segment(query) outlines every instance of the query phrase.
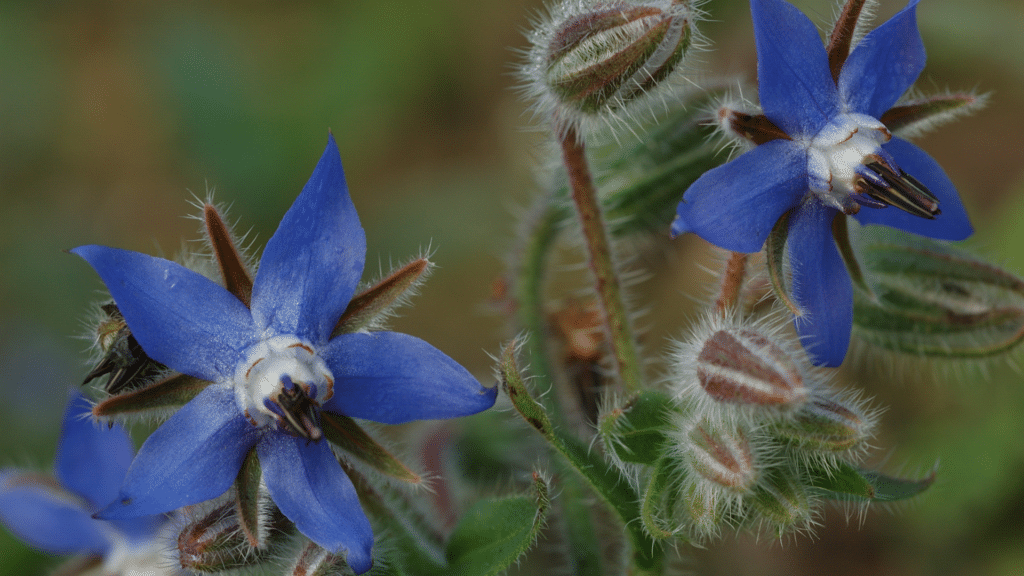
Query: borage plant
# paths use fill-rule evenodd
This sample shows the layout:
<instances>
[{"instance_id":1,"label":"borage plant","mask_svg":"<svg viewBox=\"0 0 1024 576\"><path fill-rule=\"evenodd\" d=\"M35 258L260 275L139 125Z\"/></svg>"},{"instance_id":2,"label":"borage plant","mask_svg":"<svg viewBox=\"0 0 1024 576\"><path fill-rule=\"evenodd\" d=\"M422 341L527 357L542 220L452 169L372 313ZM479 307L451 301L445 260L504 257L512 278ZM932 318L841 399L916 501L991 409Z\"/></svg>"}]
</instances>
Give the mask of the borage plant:
<instances>
[{"instance_id":1,"label":"borage plant","mask_svg":"<svg viewBox=\"0 0 1024 576\"><path fill-rule=\"evenodd\" d=\"M846 362L851 336L862 341L867 359L902 356L956 359L1001 356L1024 336L1024 281L950 244L973 233L955 186L933 159L905 138L984 103L970 93L910 94L926 55L917 28L917 0L865 35L865 0L847 0L825 42L807 16L783 0L751 0L758 65L758 104L734 102L692 55L709 47L698 30L704 13L690 0L564 0L536 20L520 76L537 118L550 128L558 167L525 217L498 286L515 339L496 354L499 387L485 387L461 365L421 339L385 330L385 320L425 276L430 261L417 258L376 282L361 284L366 244L332 137L312 176L256 262L244 255L217 207L201 205L209 254L176 262L98 245L73 249L99 273L112 299L99 307L96 338L100 358L85 378L97 400L85 417L107 423L144 417L162 421L128 467L125 440L85 442L105 466L101 480L82 483L80 465L69 473L67 431L57 466L61 485L6 471L0 513L11 530L48 552L89 554L63 574L98 569L135 575L130 565L109 559L125 526L143 526L148 547L156 527L164 532L161 570L208 574L234 570L283 574L497 574L510 568L540 539L559 543L561 565L541 573L664 575L691 544L707 546L735 528L778 536L813 530L829 501L865 506L920 495L936 477L898 478L867 465L881 411L837 367ZM623 249L691 232L726 251L714 296L680 339L653 353L638 345ZM506 407L434 439L455 462L436 466L439 498L412 489L425 479L385 448L387 433L362 421L390 424L468 416L491 408L500 387ZM553 261L566 244L583 248L589 290L586 297L556 298ZM48 527L66 512L77 526L68 545L52 540L13 496L31 494ZM476 495L468 477L514 492L452 506L453 494ZM85 438L101 437L92 423L68 419ZM730 159L720 148L724 137L740 152Z\"/></svg>"}]
</instances>

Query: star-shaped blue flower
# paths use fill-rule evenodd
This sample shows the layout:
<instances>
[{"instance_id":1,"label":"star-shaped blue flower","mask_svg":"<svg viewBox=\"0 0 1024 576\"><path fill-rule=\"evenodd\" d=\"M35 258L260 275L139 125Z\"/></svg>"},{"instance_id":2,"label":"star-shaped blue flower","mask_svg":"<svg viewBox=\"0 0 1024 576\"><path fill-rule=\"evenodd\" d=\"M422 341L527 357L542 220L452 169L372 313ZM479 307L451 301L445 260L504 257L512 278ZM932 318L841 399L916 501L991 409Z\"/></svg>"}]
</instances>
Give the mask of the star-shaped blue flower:
<instances>
[{"instance_id":1,"label":"star-shaped blue flower","mask_svg":"<svg viewBox=\"0 0 1024 576\"><path fill-rule=\"evenodd\" d=\"M349 565L359 574L371 568L373 536L352 484L319 430L317 420L321 411L391 424L423 419L443 419L477 413L494 405L496 388L483 388L463 367L423 340L393 332L352 333L330 336L352 297L364 267L366 239L347 189L337 147L332 136L312 176L266 245L253 283L250 306L218 284L176 263L138 253L99 246L84 246L71 251L87 260L102 277L131 331L149 357L181 373L213 382L150 436L131 465L117 503L100 513L103 518L120 518L162 512L217 497L229 489L251 448L256 450L267 489L276 505L304 535L332 553L346 552Z\"/></svg>"},{"instance_id":2,"label":"star-shaped blue flower","mask_svg":"<svg viewBox=\"0 0 1024 576\"><path fill-rule=\"evenodd\" d=\"M92 420L90 403L79 394L74 394L68 404L64 414L54 472L56 479L15 469L0 470L0 521L20 539L35 548L56 555L83 555L93 557L96 564L103 564L103 574L135 574L142 570L154 574L175 574L163 552L166 536L160 532L168 523L163 515L109 521L93 519L92 514L114 501L134 453L132 442L122 427L100 426Z\"/></svg>"},{"instance_id":3,"label":"star-shaped blue flower","mask_svg":"<svg viewBox=\"0 0 1024 576\"><path fill-rule=\"evenodd\" d=\"M936 162L917 146L892 135L878 119L910 88L925 64L925 52L916 26L916 0L869 34L851 51L834 80L828 56L814 23L784 0L751 0L758 59L759 100L765 116L789 137L768 140L726 164L704 174L685 193L672 226L673 236L692 231L711 243L736 252L759 252L777 220L789 211L787 248L793 267L793 298L804 314L796 318L796 328L812 360L819 365L839 366L847 353L852 325L852 283L832 237L832 221L841 213L854 216L861 224L882 224L935 239L962 240L973 231L954 186Z\"/></svg>"}]
</instances>

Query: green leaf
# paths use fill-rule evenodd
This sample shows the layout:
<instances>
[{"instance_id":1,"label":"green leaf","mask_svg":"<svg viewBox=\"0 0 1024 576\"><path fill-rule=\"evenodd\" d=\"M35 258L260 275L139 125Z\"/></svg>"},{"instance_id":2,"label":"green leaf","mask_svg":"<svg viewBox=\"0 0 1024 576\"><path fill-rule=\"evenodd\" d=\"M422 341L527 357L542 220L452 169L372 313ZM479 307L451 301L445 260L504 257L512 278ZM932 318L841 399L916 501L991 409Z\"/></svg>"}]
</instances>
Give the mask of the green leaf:
<instances>
[{"instance_id":1,"label":"green leaf","mask_svg":"<svg viewBox=\"0 0 1024 576\"><path fill-rule=\"evenodd\" d=\"M623 407L610 411L602 417L599 428L604 443L617 457L626 462L654 465L661 456L666 439L665 432L669 426L669 416L676 409L671 399L664 393L648 390L638 394Z\"/></svg>"},{"instance_id":2,"label":"green leaf","mask_svg":"<svg viewBox=\"0 0 1024 576\"><path fill-rule=\"evenodd\" d=\"M541 528L549 505L547 484L539 474L534 473L535 496L515 496L477 502L460 521L448 542L446 554L449 564L449 573L486 576L498 574L504 571L532 546Z\"/></svg>"},{"instance_id":3,"label":"green leaf","mask_svg":"<svg viewBox=\"0 0 1024 576\"><path fill-rule=\"evenodd\" d=\"M934 482L936 475L934 470L924 478L916 480L888 476L875 471L863 471L846 462L840 461L836 467L822 467L812 470L812 486L822 491L826 497L837 500L864 500L876 502L896 501L912 497L921 493Z\"/></svg>"},{"instance_id":4,"label":"green leaf","mask_svg":"<svg viewBox=\"0 0 1024 576\"><path fill-rule=\"evenodd\" d=\"M933 240L886 234L880 243L864 232L865 239L859 252L874 298L855 290L854 326L857 336L873 345L894 351L935 357L974 358L993 356L1010 350L1024 341L1024 280L973 256L953 250L948 244Z\"/></svg>"}]
</instances>

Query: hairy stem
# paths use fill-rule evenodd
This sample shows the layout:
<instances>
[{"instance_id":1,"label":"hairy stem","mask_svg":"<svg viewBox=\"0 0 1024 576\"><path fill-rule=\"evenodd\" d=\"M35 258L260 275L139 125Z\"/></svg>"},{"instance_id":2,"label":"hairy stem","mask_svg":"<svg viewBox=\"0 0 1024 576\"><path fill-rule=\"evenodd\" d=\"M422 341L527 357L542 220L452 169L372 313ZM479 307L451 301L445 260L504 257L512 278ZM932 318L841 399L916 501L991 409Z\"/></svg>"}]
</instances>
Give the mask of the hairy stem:
<instances>
[{"instance_id":1,"label":"hairy stem","mask_svg":"<svg viewBox=\"0 0 1024 576\"><path fill-rule=\"evenodd\" d=\"M596 190L587 160L584 146L573 129L567 129L561 140L563 159L568 175L573 198L581 223L589 258L589 265L595 277L595 286L602 309L605 325L609 338L616 370L626 391L637 392L642 389L642 373L639 358L626 311L620 283L615 271L610 245L602 218Z\"/></svg>"},{"instance_id":2,"label":"hairy stem","mask_svg":"<svg viewBox=\"0 0 1024 576\"><path fill-rule=\"evenodd\" d=\"M716 312L723 315L738 303L746 271L746 264L750 255L738 252L732 252L726 263L723 273L719 293L715 303Z\"/></svg>"}]
</instances>

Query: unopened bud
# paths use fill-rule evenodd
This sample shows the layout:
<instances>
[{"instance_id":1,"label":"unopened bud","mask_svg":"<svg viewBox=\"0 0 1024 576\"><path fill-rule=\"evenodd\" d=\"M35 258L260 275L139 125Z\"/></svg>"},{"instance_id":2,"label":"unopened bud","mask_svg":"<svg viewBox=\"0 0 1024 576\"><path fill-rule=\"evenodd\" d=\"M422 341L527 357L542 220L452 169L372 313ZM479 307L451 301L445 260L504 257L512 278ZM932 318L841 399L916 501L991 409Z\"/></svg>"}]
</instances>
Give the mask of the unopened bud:
<instances>
[{"instance_id":1,"label":"unopened bud","mask_svg":"<svg viewBox=\"0 0 1024 576\"><path fill-rule=\"evenodd\" d=\"M666 78L681 61L693 38L693 13L686 0L650 0L639 2L613 1L588 3L566 0L552 10L550 21L539 26L530 36L533 47L523 75L530 84L529 89L548 102L540 103L562 111L558 116L561 121L579 115L598 115L616 110L653 88Z\"/></svg>"},{"instance_id":2,"label":"unopened bud","mask_svg":"<svg viewBox=\"0 0 1024 576\"><path fill-rule=\"evenodd\" d=\"M790 419L784 420L777 423L774 430L780 437L803 448L828 452L849 452L864 448L866 441L873 435L874 418L858 406L824 398L814 398Z\"/></svg>"},{"instance_id":3,"label":"unopened bud","mask_svg":"<svg viewBox=\"0 0 1024 576\"><path fill-rule=\"evenodd\" d=\"M811 496L805 487L797 480L795 472L783 467L778 467L771 470L758 485L749 501L752 506L766 523L770 525L779 534L791 528L805 527L811 523L813 515L813 505Z\"/></svg>"},{"instance_id":4,"label":"unopened bud","mask_svg":"<svg viewBox=\"0 0 1024 576\"><path fill-rule=\"evenodd\" d=\"M353 574L345 560L344 555L337 555L329 552L315 543L309 542L301 551L292 567L291 571L287 572L288 576L328 576Z\"/></svg>"},{"instance_id":5,"label":"unopened bud","mask_svg":"<svg viewBox=\"0 0 1024 576\"><path fill-rule=\"evenodd\" d=\"M730 491L740 493L749 491L758 480L759 473L754 452L746 433L738 427L715 427L706 422L691 428L687 436L688 444L685 448L688 453L691 469L702 478Z\"/></svg>"},{"instance_id":6,"label":"unopened bud","mask_svg":"<svg viewBox=\"0 0 1024 576\"><path fill-rule=\"evenodd\" d=\"M687 522L696 537L703 537L717 535L721 530L721 526L727 521L726 512L729 508L729 500L719 493L711 490L702 490L693 484L686 493L684 500L686 506Z\"/></svg>"},{"instance_id":7,"label":"unopened bud","mask_svg":"<svg viewBox=\"0 0 1024 576\"><path fill-rule=\"evenodd\" d=\"M234 507L234 502L228 502L212 511L201 518L190 523L180 532L178 539L179 556L182 567L193 571L213 573L240 567L256 565L262 557L259 550L252 548L239 524Z\"/></svg>"},{"instance_id":8,"label":"unopened bud","mask_svg":"<svg viewBox=\"0 0 1024 576\"><path fill-rule=\"evenodd\" d=\"M809 393L800 370L789 353L761 332L747 329L730 330L724 329L715 332L705 340L696 360L696 372L701 387L708 396L718 402L737 404L792 407L802 405Z\"/></svg>"}]
</instances>

